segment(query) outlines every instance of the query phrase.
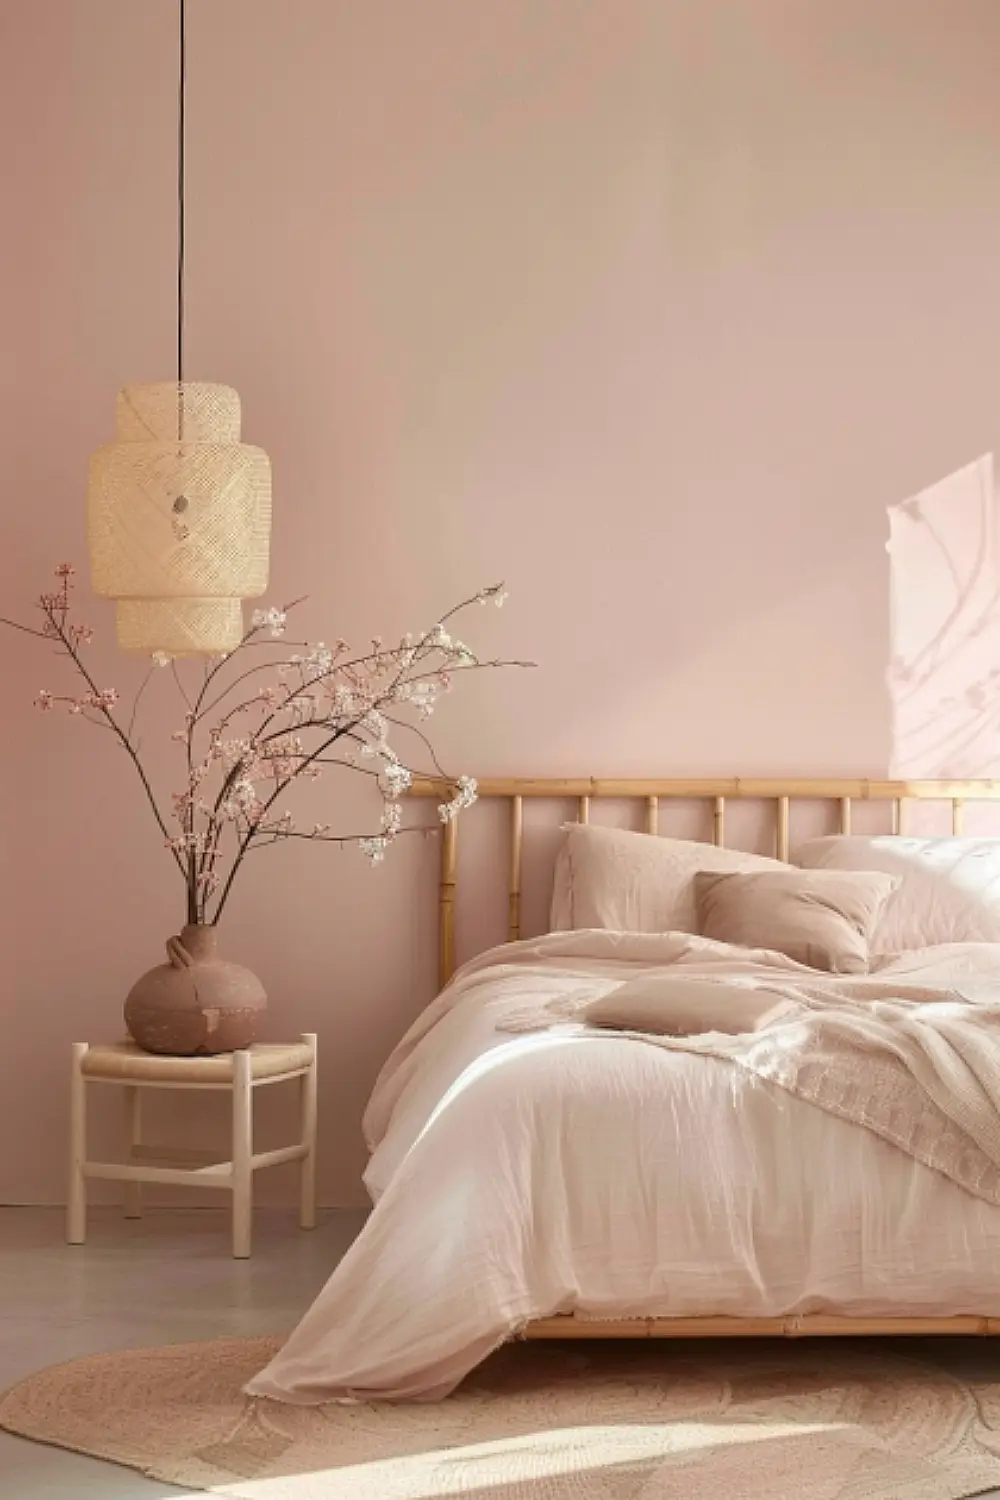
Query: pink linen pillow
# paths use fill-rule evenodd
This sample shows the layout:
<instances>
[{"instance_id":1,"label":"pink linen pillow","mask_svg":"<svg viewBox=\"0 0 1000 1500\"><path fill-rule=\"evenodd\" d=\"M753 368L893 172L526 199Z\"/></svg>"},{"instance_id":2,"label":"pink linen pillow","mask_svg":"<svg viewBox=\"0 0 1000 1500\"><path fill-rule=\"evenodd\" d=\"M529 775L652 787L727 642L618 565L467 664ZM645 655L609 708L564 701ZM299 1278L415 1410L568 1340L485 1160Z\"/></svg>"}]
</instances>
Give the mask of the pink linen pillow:
<instances>
[{"instance_id":1,"label":"pink linen pillow","mask_svg":"<svg viewBox=\"0 0 1000 1500\"><path fill-rule=\"evenodd\" d=\"M797 1003L772 990L747 984L677 975L658 974L642 976L619 985L616 989L583 1007L577 1017L597 1027L678 1036L701 1035L714 1031L738 1036L756 1031L799 1010Z\"/></svg>"},{"instance_id":2,"label":"pink linen pillow","mask_svg":"<svg viewBox=\"0 0 1000 1500\"><path fill-rule=\"evenodd\" d=\"M633 932L679 931L693 933L698 931L693 878L698 871L787 871L788 866L776 860L706 844L610 828L572 823L564 826L565 837L556 862L550 929L557 931L599 928Z\"/></svg>"},{"instance_id":3,"label":"pink linen pillow","mask_svg":"<svg viewBox=\"0 0 1000 1500\"><path fill-rule=\"evenodd\" d=\"M886 872L897 876L901 884L885 906L872 937L871 952L880 955L954 942L1000 942L1000 838L876 836L847 835L820 837L806 842L794 853L795 864L804 868Z\"/></svg>"},{"instance_id":4,"label":"pink linen pillow","mask_svg":"<svg viewBox=\"0 0 1000 1500\"><path fill-rule=\"evenodd\" d=\"M885 904L899 883L898 879L882 872L784 870L778 873L698 874L695 879L699 929L705 937L746 947L774 950L812 968L842 974L865 973L869 966L869 940Z\"/></svg>"}]
</instances>

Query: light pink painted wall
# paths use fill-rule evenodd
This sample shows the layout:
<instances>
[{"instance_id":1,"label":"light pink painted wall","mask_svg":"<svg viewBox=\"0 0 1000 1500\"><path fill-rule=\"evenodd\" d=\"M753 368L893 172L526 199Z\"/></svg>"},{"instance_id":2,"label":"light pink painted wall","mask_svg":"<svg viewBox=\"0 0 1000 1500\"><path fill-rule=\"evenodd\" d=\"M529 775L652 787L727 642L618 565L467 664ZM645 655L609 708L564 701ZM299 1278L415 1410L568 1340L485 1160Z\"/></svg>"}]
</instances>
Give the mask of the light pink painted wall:
<instances>
[{"instance_id":1,"label":"light pink painted wall","mask_svg":"<svg viewBox=\"0 0 1000 1500\"><path fill-rule=\"evenodd\" d=\"M190 373L241 388L248 437L270 449L276 474L275 596L307 592L314 635L387 633L423 622L460 590L504 575L513 591L509 613L484 618L490 647L539 657L537 674L474 687L440 719L438 738L452 766L488 772L879 773L888 765L886 508L997 446L1000 229L1000 5L986 0L341 0L191 0ZM24 608L54 560L84 556L83 480L88 451L110 435L118 384L169 376L172 342L173 3L163 0L8 0L0 17L6 215L0 248L5 307L0 346L4 606ZM0 787L3 963L0 1200L61 1198L65 1063L70 1039L114 1034L122 994L179 918L167 864L113 755L95 732L34 717L26 704L53 668L2 635L4 754ZM282 849L242 887L226 939L268 982L276 1035L314 1026L323 1034L324 1198L358 1200L359 1113L378 1062L429 993L433 848L419 845L370 875L348 854ZM97 658L119 683L127 670L109 647Z\"/></svg>"}]
</instances>

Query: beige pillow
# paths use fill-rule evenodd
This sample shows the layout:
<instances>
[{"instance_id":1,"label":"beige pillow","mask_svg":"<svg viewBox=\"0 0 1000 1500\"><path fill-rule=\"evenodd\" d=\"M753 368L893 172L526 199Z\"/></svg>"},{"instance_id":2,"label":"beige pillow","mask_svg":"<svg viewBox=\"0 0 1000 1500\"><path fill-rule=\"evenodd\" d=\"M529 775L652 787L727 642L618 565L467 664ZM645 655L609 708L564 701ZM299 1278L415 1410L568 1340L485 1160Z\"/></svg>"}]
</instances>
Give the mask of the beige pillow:
<instances>
[{"instance_id":1,"label":"beige pillow","mask_svg":"<svg viewBox=\"0 0 1000 1500\"><path fill-rule=\"evenodd\" d=\"M824 836L808 841L796 853L794 863L805 868L884 872L901 877L901 886L885 906L870 945L874 954L895 953L943 943L986 942L1000 943L1000 838L879 836Z\"/></svg>"},{"instance_id":2,"label":"beige pillow","mask_svg":"<svg viewBox=\"0 0 1000 1500\"><path fill-rule=\"evenodd\" d=\"M668 975L642 977L626 982L610 993L584 1007L580 1014L587 1023L601 1027L680 1036L719 1032L737 1035L758 1031L770 1023L798 1009L794 1002L771 990L728 982Z\"/></svg>"},{"instance_id":3,"label":"beige pillow","mask_svg":"<svg viewBox=\"0 0 1000 1500\"><path fill-rule=\"evenodd\" d=\"M634 932L678 931L693 933L698 931L693 877L700 870L720 871L787 870L786 864L768 858L697 842L590 825L570 824L564 826L564 842L556 862L550 925L553 931L595 928Z\"/></svg>"},{"instance_id":4,"label":"beige pillow","mask_svg":"<svg viewBox=\"0 0 1000 1500\"><path fill-rule=\"evenodd\" d=\"M862 973L868 970L870 938L888 898L899 885L899 879L884 873L786 870L778 873L719 874L703 873L695 877L699 927L704 936L729 943L778 951L810 967L837 973Z\"/></svg>"}]
</instances>

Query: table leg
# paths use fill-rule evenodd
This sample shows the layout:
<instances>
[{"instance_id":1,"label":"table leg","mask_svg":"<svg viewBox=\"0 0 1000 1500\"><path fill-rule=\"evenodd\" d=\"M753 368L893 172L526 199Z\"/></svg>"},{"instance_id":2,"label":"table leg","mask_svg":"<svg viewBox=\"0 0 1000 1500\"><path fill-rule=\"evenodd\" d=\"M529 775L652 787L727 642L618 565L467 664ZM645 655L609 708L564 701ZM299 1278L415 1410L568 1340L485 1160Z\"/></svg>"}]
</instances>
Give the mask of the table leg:
<instances>
[{"instance_id":1,"label":"table leg","mask_svg":"<svg viewBox=\"0 0 1000 1500\"><path fill-rule=\"evenodd\" d=\"M308 1149L300 1164L300 1228L311 1229L316 1227L316 1144L317 1122L317 1035L312 1033L302 1034L301 1039L310 1049L312 1055L310 1069L299 1079L300 1103L300 1143Z\"/></svg>"},{"instance_id":2,"label":"table leg","mask_svg":"<svg viewBox=\"0 0 1000 1500\"><path fill-rule=\"evenodd\" d=\"M86 1139L86 1078L82 1070L83 1061L89 1049L87 1043L73 1043L70 1088L70 1164L67 1205L67 1241L71 1244L84 1244L86 1237L86 1183L85 1170L87 1146Z\"/></svg>"},{"instance_id":3,"label":"table leg","mask_svg":"<svg viewBox=\"0 0 1000 1500\"><path fill-rule=\"evenodd\" d=\"M123 1090L124 1098L124 1136L126 1160L131 1160L132 1149L141 1142L141 1093L139 1087L134 1085L126 1085ZM127 1219L138 1219L142 1217L141 1183L137 1181L126 1181L124 1185L124 1214Z\"/></svg>"},{"instance_id":4,"label":"table leg","mask_svg":"<svg viewBox=\"0 0 1000 1500\"><path fill-rule=\"evenodd\" d=\"M234 1258L249 1258L251 1250L252 1190L252 1074L251 1055L246 1049L233 1053L232 1138L232 1234Z\"/></svg>"}]
</instances>

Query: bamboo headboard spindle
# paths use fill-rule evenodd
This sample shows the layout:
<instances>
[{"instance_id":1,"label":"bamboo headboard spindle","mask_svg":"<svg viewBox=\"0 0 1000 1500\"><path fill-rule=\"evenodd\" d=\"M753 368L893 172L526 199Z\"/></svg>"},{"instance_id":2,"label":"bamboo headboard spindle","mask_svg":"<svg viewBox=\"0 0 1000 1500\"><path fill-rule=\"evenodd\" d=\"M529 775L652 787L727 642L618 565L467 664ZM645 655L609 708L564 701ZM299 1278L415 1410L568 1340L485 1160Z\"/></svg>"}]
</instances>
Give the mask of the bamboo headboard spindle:
<instances>
[{"instance_id":1,"label":"bamboo headboard spindle","mask_svg":"<svg viewBox=\"0 0 1000 1500\"><path fill-rule=\"evenodd\" d=\"M848 836L851 832L851 798L846 796L840 799L839 824L839 834Z\"/></svg>"},{"instance_id":2,"label":"bamboo headboard spindle","mask_svg":"<svg viewBox=\"0 0 1000 1500\"><path fill-rule=\"evenodd\" d=\"M777 798L776 853L777 860L788 862L789 856L789 798L786 794Z\"/></svg>"},{"instance_id":3,"label":"bamboo headboard spindle","mask_svg":"<svg viewBox=\"0 0 1000 1500\"><path fill-rule=\"evenodd\" d=\"M581 795L578 801L578 821L585 825L589 823L590 805L590 797L586 795Z\"/></svg>"},{"instance_id":4,"label":"bamboo headboard spindle","mask_svg":"<svg viewBox=\"0 0 1000 1500\"><path fill-rule=\"evenodd\" d=\"M511 841L509 880L508 941L516 941L520 938L521 928L521 883L522 861L523 811L523 798L519 795L514 795L510 800L510 819Z\"/></svg>"},{"instance_id":5,"label":"bamboo headboard spindle","mask_svg":"<svg viewBox=\"0 0 1000 1500\"><path fill-rule=\"evenodd\" d=\"M952 798L952 834L956 837L960 836L962 832L963 822L963 812L964 804L960 798Z\"/></svg>"},{"instance_id":6,"label":"bamboo headboard spindle","mask_svg":"<svg viewBox=\"0 0 1000 1500\"><path fill-rule=\"evenodd\" d=\"M713 814L713 842L718 847L724 847L725 831L724 823L725 817L725 798L720 796L715 798Z\"/></svg>"},{"instance_id":7,"label":"bamboo headboard spindle","mask_svg":"<svg viewBox=\"0 0 1000 1500\"><path fill-rule=\"evenodd\" d=\"M659 801L657 796L649 796L646 800L645 831L649 834L654 835L658 834L658 819Z\"/></svg>"},{"instance_id":8,"label":"bamboo headboard spindle","mask_svg":"<svg viewBox=\"0 0 1000 1500\"><path fill-rule=\"evenodd\" d=\"M451 977L455 968L455 932L454 917L457 880L457 852L458 820L453 818L444 823L442 835L439 904L439 976L442 987Z\"/></svg>"}]
</instances>

